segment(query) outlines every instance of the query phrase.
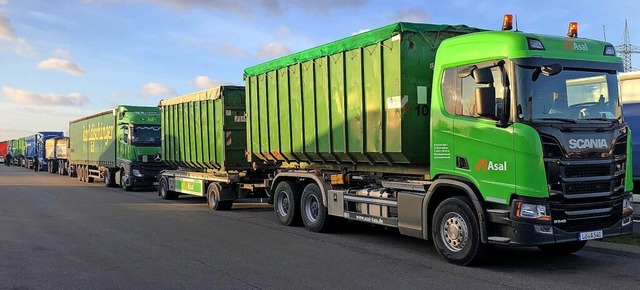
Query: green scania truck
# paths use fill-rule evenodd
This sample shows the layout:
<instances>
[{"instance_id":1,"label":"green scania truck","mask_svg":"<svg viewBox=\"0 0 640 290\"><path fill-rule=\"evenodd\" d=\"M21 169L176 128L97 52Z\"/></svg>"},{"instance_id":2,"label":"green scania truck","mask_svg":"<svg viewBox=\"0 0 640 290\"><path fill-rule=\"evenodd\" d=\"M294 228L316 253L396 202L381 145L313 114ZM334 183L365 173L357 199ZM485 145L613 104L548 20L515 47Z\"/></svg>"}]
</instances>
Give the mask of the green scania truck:
<instances>
[{"instance_id":1,"label":"green scania truck","mask_svg":"<svg viewBox=\"0 0 640 290\"><path fill-rule=\"evenodd\" d=\"M68 170L70 177L75 177L84 182L93 182L95 178L103 178L106 187L118 186L127 191L135 187L153 186L157 185L157 176L159 172L167 167L160 153L160 115L157 107L128 106L121 105L116 108L78 119L69 122L69 135Z\"/></svg>"},{"instance_id":2,"label":"green scania truck","mask_svg":"<svg viewBox=\"0 0 640 290\"><path fill-rule=\"evenodd\" d=\"M491 245L537 246L544 251L565 255L580 250L588 240L632 233L632 214L631 133L623 119L616 74L624 69L611 44L577 37L577 23L571 23L567 38L512 31L510 17L506 17L502 31L486 31L464 26L396 23L245 69L247 108L247 156L252 163L279 167L269 184L275 211L282 224L290 225L301 219L309 230L319 232L328 230L344 219L395 227L403 234L433 241L440 255L449 262L465 265L476 264L486 257Z\"/></svg>"}]
</instances>

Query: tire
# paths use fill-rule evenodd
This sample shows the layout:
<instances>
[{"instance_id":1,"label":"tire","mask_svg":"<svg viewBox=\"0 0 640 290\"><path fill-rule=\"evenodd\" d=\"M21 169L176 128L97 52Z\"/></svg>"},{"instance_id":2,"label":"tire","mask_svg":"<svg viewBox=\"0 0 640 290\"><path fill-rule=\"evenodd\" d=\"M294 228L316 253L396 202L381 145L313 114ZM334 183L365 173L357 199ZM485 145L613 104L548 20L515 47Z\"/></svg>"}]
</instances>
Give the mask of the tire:
<instances>
[{"instance_id":1,"label":"tire","mask_svg":"<svg viewBox=\"0 0 640 290\"><path fill-rule=\"evenodd\" d=\"M586 245L587 241L575 241L571 242L559 243L555 244L543 245L537 246L541 251L547 254L558 256L570 255L582 249Z\"/></svg>"},{"instance_id":2,"label":"tire","mask_svg":"<svg viewBox=\"0 0 640 290\"><path fill-rule=\"evenodd\" d=\"M287 181L283 181L278 184L275 190L273 204L275 212L281 224L288 226L300 225L302 224L302 220L300 212L302 191L298 183Z\"/></svg>"},{"instance_id":3,"label":"tire","mask_svg":"<svg viewBox=\"0 0 640 290\"><path fill-rule=\"evenodd\" d=\"M158 190L160 197L165 200L173 200L178 198L178 196L177 192L171 191L169 189L168 182L167 178L161 178L159 183Z\"/></svg>"},{"instance_id":4,"label":"tire","mask_svg":"<svg viewBox=\"0 0 640 290\"><path fill-rule=\"evenodd\" d=\"M327 232L334 229L335 222L335 218L328 216L328 212L327 207L323 204L323 200L320 188L317 184L311 183L304 188L301 200L301 216L304 224L307 229L313 232Z\"/></svg>"},{"instance_id":5,"label":"tire","mask_svg":"<svg viewBox=\"0 0 640 290\"><path fill-rule=\"evenodd\" d=\"M114 183L114 179L112 173L111 175L111 171L107 169L104 174L103 180L105 185L105 187L113 187Z\"/></svg>"},{"instance_id":6,"label":"tire","mask_svg":"<svg viewBox=\"0 0 640 290\"><path fill-rule=\"evenodd\" d=\"M478 265L484 261L488 255L490 250L490 245L482 243L480 236L479 223L471 202L468 197L451 197L439 204L435 211L432 226L432 237L436 248L441 257L448 262L459 265L470 266Z\"/></svg>"},{"instance_id":7,"label":"tire","mask_svg":"<svg viewBox=\"0 0 640 290\"><path fill-rule=\"evenodd\" d=\"M121 169L120 173L121 171L120 185L121 187L124 191L130 191L132 190L132 186L128 185L127 184L128 177L124 174L124 170L122 169Z\"/></svg>"},{"instance_id":8,"label":"tire","mask_svg":"<svg viewBox=\"0 0 640 290\"><path fill-rule=\"evenodd\" d=\"M217 183L211 183L207 189L207 201L210 208L215 211L223 211L230 210L233 205L233 200L229 200L221 201L219 199L219 194L221 190L221 186Z\"/></svg>"}]
</instances>

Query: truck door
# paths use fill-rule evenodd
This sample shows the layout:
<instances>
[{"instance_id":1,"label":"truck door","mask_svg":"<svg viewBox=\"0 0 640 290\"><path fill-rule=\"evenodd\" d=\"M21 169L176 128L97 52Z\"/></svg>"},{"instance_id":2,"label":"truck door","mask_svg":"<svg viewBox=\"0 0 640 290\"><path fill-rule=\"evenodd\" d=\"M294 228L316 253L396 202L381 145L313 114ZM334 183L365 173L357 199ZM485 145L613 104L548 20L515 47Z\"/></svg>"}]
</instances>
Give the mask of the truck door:
<instances>
[{"instance_id":1,"label":"truck door","mask_svg":"<svg viewBox=\"0 0 640 290\"><path fill-rule=\"evenodd\" d=\"M515 156L513 132L513 126L503 125L497 120L507 115L504 110L508 110L508 83L503 64L487 63L482 63L475 66L467 76L470 66L458 67L457 83L459 87L454 107L455 113L453 119L453 156L456 161L454 172L474 182L482 194L486 201L508 204L510 195L515 192Z\"/></svg>"}]
</instances>

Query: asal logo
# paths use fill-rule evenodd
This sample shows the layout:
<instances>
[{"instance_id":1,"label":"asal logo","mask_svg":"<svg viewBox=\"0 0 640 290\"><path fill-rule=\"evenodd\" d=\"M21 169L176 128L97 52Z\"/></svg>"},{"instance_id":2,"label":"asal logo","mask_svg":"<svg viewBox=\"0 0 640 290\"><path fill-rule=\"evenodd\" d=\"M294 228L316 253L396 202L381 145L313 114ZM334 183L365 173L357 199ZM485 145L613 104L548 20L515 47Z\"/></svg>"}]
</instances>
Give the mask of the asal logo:
<instances>
[{"instance_id":1,"label":"asal logo","mask_svg":"<svg viewBox=\"0 0 640 290\"><path fill-rule=\"evenodd\" d=\"M475 171L479 171L481 170L486 172L487 171L507 171L507 161L505 161L501 163L498 162L488 161L485 159L480 159L476 166Z\"/></svg>"},{"instance_id":2,"label":"asal logo","mask_svg":"<svg viewBox=\"0 0 640 290\"><path fill-rule=\"evenodd\" d=\"M604 149L608 148L608 145L606 139L570 139L568 142L569 146L567 146L571 149L585 149L587 148L592 149L596 148L597 149Z\"/></svg>"},{"instance_id":3,"label":"asal logo","mask_svg":"<svg viewBox=\"0 0 640 290\"><path fill-rule=\"evenodd\" d=\"M587 44L585 43L577 43L569 41L565 41L564 48L564 50L575 51L587 51L589 50Z\"/></svg>"}]
</instances>

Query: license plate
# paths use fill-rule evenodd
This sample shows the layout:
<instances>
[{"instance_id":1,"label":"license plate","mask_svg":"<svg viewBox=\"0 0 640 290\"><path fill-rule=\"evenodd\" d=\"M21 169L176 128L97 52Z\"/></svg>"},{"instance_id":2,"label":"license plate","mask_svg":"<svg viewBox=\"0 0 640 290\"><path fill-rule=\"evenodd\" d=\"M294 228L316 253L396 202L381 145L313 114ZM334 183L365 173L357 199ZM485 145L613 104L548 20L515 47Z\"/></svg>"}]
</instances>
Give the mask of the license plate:
<instances>
[{"instance_id":1,"label":"license plate","mask_svg":"<svg viewBox=\"0 0 640 290\"><path fill-rule=\"evenodd\" d=\"M600 239L603 238L603 231L601 230L598 231L584 232L579 233L579 240L583 241L586 240Z\"/></svg>"}]
</instances>

